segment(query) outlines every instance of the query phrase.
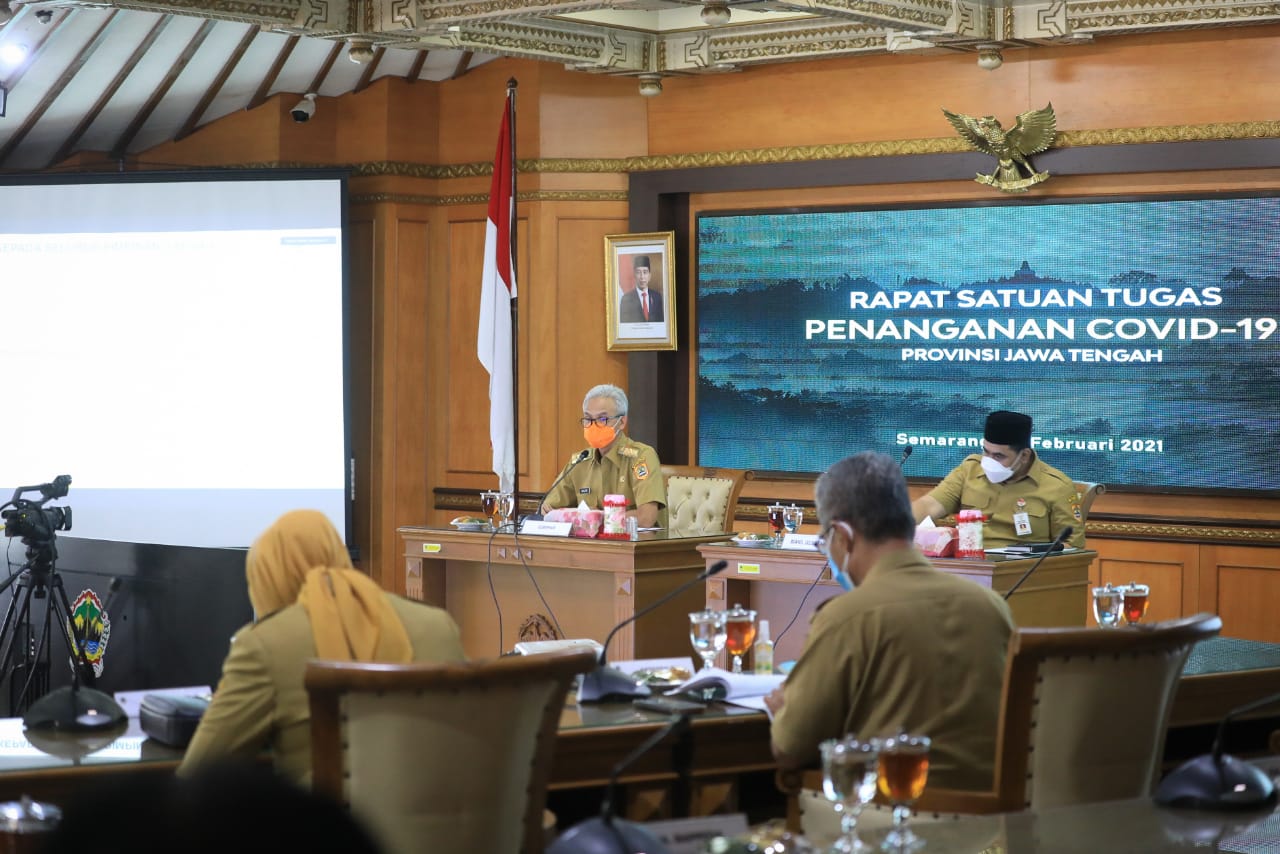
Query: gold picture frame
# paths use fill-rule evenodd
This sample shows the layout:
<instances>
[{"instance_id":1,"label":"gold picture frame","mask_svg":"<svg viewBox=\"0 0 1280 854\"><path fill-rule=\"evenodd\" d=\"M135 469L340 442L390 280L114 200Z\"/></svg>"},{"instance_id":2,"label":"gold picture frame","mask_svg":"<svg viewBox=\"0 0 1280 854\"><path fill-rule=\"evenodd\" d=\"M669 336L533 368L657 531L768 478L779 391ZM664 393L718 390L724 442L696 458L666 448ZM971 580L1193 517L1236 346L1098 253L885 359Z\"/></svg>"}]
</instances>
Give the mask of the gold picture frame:
<instances>
[{"instance_id":1,"label":"gold picture frame","mask_svg":"<svg viewBox=\"0 0 1280 854\"><path fill-rule=\"evenodd\" d=\"M674 231L605 236L605 298L607 325L607 348L611 351L677 350ZM643 280L648 287L638 287Z\"/></svg>"}]
</instances>

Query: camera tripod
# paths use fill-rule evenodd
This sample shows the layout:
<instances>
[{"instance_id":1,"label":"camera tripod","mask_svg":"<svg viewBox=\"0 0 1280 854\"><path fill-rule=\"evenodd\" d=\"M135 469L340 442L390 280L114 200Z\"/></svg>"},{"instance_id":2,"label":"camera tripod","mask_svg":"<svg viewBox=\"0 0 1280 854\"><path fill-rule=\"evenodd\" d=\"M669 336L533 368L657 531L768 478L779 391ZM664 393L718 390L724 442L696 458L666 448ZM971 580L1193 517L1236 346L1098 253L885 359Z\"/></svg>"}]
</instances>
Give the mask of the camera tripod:
<instances>
[{"instance_id":1,"label":"camera tripod","mask_svg":"<svg viewBox=\"0 0 1280 854\"><path fill-rule=\"evenodd\" d=\"M91 686L94 681L93 670L87 659L60 576L55 567L56 552L51 543L27 544L27 561L19 572L0 582L0 593L13 585L13 593L0 628L0 684L8 683L9 715L26 712L35 701L49 693L51 645L50 635L55 616L61 621L58 632L62 637L73 660L73 685L77 688L81 685ZM33 623L31 611L32 599L48 599L41 622Z\"/></svg>"}]
</instances>

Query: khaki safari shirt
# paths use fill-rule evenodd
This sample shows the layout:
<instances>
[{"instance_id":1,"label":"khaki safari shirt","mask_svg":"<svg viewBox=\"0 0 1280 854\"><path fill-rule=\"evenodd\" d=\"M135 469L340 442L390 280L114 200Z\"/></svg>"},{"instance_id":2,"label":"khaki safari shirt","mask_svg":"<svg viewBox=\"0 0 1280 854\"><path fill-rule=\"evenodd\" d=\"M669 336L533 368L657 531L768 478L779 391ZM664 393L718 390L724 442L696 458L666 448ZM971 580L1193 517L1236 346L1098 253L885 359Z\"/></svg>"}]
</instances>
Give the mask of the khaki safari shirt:
<instances>
[{"instance_id":1,"label":"khaki safari shirt","mask_svg":"<svg viewBox=\"0 0 1280 854\"><path fill-rule=\"evenodd\" d=\"M1008 606L997 594L973 581L937 570L912 546L884 555L856 590L836 596L814 616L804 650L785 683L785 702L772 724L773 744L791 759L811 765L817 762L819 742L849 734L865 739L907 732L931 737L929 785L974 790L992 786L996 736L1006 654L1014 624Z\"/></svg>"},{"instance_id":2,"label":"khaki safari shirt","mask_svg":"<svg viewBox=\"0 0 1280 854\"><path fill-rule=\"evenodd\" d=\"M969 456L940 482L929 494L942 505L947 516L968 508L980 509L986 517L984 528L984 547L995 548L1026 542L1052 541L1066 525L1072 525L1076 529L1065 545L1082 549L1086 545L1080 495L1073 481L1062 472L1036 457L1024 479L996 484L990 481L981 467L981 455L975 454ZM1027 512L1032 531L1022 537L1016 533L1013 514Z\"/></svg>"},{"instance_id":3,"label":"khaki safari shirt","mask_svg":"<svg viewBox=\"0 0 1280 854\"><path fill-rule=\"evenodd\" d=\"M606 455L594 450L586 460L572 468L568 475L546 496L545 503L550 508L577 507L580 501L593 509L602 509L604 495L619 494L626 496L628 510L649 502L656 502L662 510L666 505L665 485L657 453L652 447L632 439L622 434Z\"/></svg>"}]
</instances>

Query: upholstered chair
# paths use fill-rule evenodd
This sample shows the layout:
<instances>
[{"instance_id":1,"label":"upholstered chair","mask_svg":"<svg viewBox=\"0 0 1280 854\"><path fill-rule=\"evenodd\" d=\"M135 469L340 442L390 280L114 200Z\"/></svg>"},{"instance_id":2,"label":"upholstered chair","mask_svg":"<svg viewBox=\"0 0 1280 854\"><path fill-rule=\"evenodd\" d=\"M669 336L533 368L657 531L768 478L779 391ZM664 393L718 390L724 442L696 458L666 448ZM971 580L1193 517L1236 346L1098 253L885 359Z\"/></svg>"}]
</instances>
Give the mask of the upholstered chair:
<instances>
[{"instance_id":1,"label":"upholstered chair","mask_svg":"<svg viewBox=\"0 0 1280 854\"><path fill-rule=\"evenodd\" d=\"M678 536L692 536L732 531L737 501L744 479L743 470L674 466L663 466L667 492L667 526L671 533Z\"/></svg>"},{"instance_id":2,"label":"upholstered chair","mask_svg":"<svg viewBox=\"0 0 1280 854\"><path fill-rule=\"evenodd\" d=\"M595 652L580 650L455 664L393 664L309 661L304 678L312 712L313 789L349 804L354 814L369 827L388 854L430 851L436 854L540 852L543 848L546 789L562 707L574 677L596 666Z\"/></svg>"}]
</instances>

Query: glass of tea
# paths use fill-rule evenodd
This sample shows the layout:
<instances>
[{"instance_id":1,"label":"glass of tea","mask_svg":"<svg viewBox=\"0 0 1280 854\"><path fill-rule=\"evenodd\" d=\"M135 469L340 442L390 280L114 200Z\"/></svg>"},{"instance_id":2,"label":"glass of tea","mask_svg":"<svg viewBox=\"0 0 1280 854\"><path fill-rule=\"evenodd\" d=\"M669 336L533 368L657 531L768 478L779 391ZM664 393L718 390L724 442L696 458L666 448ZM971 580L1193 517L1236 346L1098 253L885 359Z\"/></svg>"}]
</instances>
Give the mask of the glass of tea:
<instances>
[{"instance_id":1,"label":"glass of tea","mask_svg":"<svg viewBox=\"0 0 1280 854\"><path fill-rule=\"evenodd\" d=\"M719 652L725 648L727 637L724 616L726 612L714 610L706 610L689 613L691 644L703 661L703 671L713 667L713 661Z\"/></svg>"},{"instance_id":2,"label":"glass of tea","mask_svg":"<svg viewBox=\"0 0 1280 854\"><path fill-rule=\"evenodd\" d=\"M499 493L492 491L485 491L481 493L481 506L482 514L490 520L490 526L496 528L498 523L498 497Z\"/></svg>"},{"instance_id":3,"label":"glass of tea","mask_svg":"<svg viewBox=\"0 0 1280 854\"><path fill-rule=\"evenodd\" d=\"M1093 604L1093 611L1097 624L1103 628L1113 628L1120 625L1123 599L1123 591L1108 583L1104 586L1092 588Z\"/></svg>"},{"instance_id":4,"label":"glass of tea","mask_svg":"<svg viewBox=\"0 0 1280 854\"><path fill-rule=\"evenodd\" d=\"M793 504L785 509L784 514L784 525L787 533L794 534L799 530L803 521L804 513L804 509Z\"/></svg>"},{"instance_id":5,"label":"glass of tea","mask_svg":"<svg viewBox=\"0 0 1280 854\"><path fill-rule=\"evenodd\" d=\"M830 739L820 744L823 774L823 793L827 800L837 805L841 815L841 836L831 848L830 852L863 852L871 850L856 834L856 822L864 807L874 796L877 787L879 744L877 740L859 740L851 735L841 739Z\"/></svg>"},{"instance_id":6,"label":"glass of tea","mask_svg":"<svg viewBox=\"0 0 1280 854\"><path fill-rule=\"evenodd\" d=\"M899 734L881 742L878 760L877 786L881 794L893 803L893 827L884 840L883 849L889 851L912 851L925 844L907 825L911 805L918 799L925 789L928 775L930 740L927 736Z\"/></svg>"},{"instance_id":7,"label":"glass of tea","mask_svg":"<svg viewBox=\"0 0 1280 854\"><path fill-rule=\"evenodd\" d=\"M775 545L780 544L783 538L786 527L786 508L779 504L773 504L768 507L768 518L773 541Z\"/></svg>"},{"instance_id":8,"label":"glass of tea","mask_svg":"<svg viewBox=\"0 0 1280 854\"><path fill-rule=\"evenodd\" d=\"M724 613L726 639L725 648L733 657L732 672L742 673L742 658L753 645L757 634L756 611L745 609L736 603L732 608Z\"/></svg>"},{"instance_id":9,"label":"glass of tea","mask_svg":"<svg viewBox=\"0 0 1280 854\"><path fill-rule=\"evenodd\" d=\"M1127 624L1131 625L1139 623L1146 613L1149 599L1149 586L1133 582L1121 588L1123 601L1122 610L1124 618Z\"/></svg>"}]
</instances>

